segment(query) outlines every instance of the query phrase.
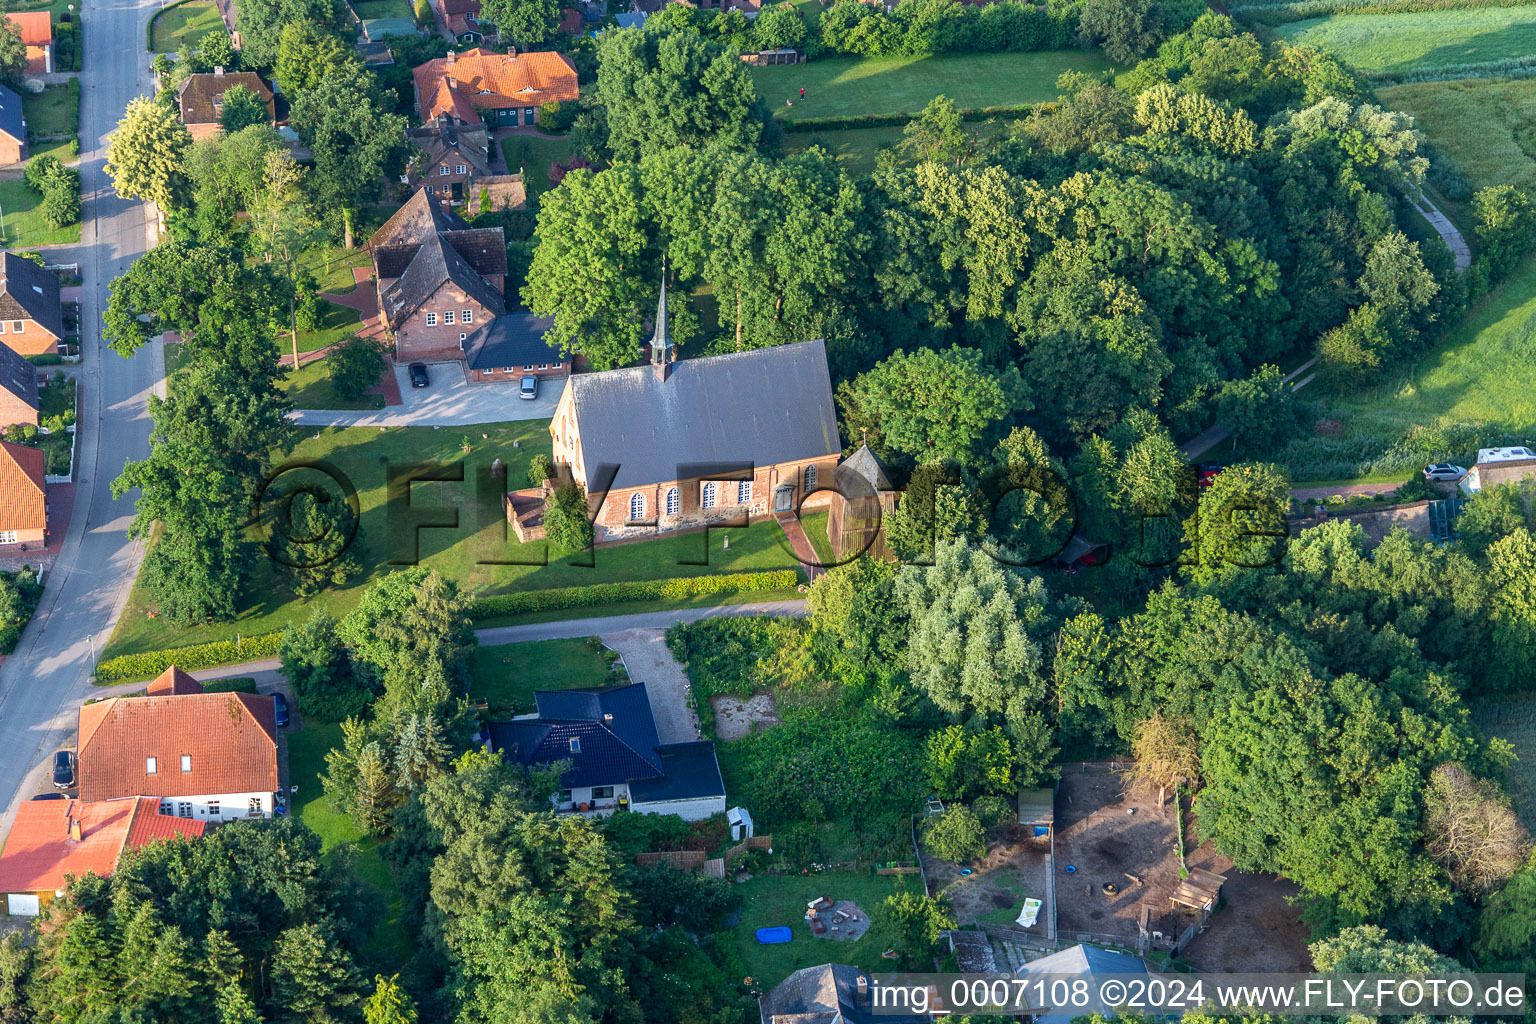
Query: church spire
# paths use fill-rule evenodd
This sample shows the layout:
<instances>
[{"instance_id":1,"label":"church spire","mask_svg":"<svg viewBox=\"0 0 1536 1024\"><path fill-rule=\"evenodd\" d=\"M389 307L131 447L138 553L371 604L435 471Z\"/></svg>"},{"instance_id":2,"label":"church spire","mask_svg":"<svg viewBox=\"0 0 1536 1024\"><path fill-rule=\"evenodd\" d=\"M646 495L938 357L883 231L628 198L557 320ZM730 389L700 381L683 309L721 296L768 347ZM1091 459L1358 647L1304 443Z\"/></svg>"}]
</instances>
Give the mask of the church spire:
<instances>
[{"instance_id":1,"label":"church spire","mask_svg":"<svg viewBox=\"0 0 1536 1024\"><path fill-rule=\"evenodd\" d=\"M663 381L668 380L674 355L668 327L666 279L665 263L663 263L661 286L651 342L651 363L658 378Z\"/></svg>"}]
</instances>

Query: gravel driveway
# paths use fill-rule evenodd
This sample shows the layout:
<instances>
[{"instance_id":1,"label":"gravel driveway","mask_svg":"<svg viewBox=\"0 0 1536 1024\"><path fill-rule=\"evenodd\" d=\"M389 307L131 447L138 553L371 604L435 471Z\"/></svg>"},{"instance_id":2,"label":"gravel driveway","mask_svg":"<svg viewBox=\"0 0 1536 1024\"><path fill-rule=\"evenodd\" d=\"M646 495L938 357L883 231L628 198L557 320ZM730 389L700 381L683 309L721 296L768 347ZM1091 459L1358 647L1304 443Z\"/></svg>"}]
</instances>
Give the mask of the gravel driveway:
<instances>
[{"instance_id":1,"label":"gravel driveway","mask_svg":"<svg viewBox=\"0 0 1536 1024\"><path fill-rule=\"evenodd\" d=\"M689 684L685 673L665 643L665 631L660 629L633 629L601 636L601 643L621 654L631 681L645 683L660 741L664 744L691 742L701 738L696 718L687 703Z\"/></svg>"}]
</instances>

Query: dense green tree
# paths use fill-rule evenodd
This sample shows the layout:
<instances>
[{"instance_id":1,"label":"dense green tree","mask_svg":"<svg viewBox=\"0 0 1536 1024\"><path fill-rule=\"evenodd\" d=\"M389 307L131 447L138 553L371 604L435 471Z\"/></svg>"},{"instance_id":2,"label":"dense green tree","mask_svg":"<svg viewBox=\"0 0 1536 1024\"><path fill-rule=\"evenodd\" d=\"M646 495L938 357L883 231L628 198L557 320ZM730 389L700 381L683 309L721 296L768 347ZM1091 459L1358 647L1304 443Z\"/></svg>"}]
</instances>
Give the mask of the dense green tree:
<instances>
[{"instance_id":1,"label":"dense green tree","mask_svg":"<svg viewBox=\"0 0 1536 1024\"><path fill-rule=\"evenodd\" d=\"M916 969L931 962L934 951L943 932L955 927L955 915L946 900L910 892L900 892L889 896L876 910L872 916L897 937L896 946L898 963L905 969Z\"/></svg>"},{"instance_id":2,"label":"dense green tree","mask_svg":"<svg viewBox=\"0 0 1536 1024\"><path fill-rule=\"evenodd\" d=\"M987 847L985 828L972 810L962 802L951 805L942 815L925 822L923 832L924 843L935 855L944 860L959 863L976 861L985 856Z\"/></svg>"},{"instance_id":3,"label":"dense green tree","mask_svg":"<svg viewBox=\"0 0 1536 1024\"><path fill-rule=\"evenodd\" d=\"M219 117L219 123L224 132L232 134L250 126L268 124L270 116L265 103L249 88L238 83L223 94L222 108Z\"/></svg>"},{"instance_id":4,"label":"dense green tree","mask_svg":"<svg viewBox=\"0 0 1536 1024\"><path fill-rule=\"evenodd\" d=\"M248 69L271 69L278 60L281 41L285 26L308 22L322 29L339 35L347 24L347 15L342 4L334 0L250 0L238 9L236 27L241 36L243 61ZM280 78L280 82L287 88L290 83Z\"/></svg>"},{"instance_id":5,"label":"dense green tree","mask_svg":"<svg viewBox=\"0 0 1536 1024\"><path fill-rule=\"evenodd\" d=\"M328 376L333 388L340 397L349 400L358 400L371 389L378 385L386 370L382 348L376 340L354 336L344 340L327 355Z\"/></svg>"},{"instance_id":6,"label":"dense green tree","mask_svg":"<svg viewBox=\"0 0 1536 1024\"><path fill-rule=\"evenodd\" d=\"M1289 534L1284 516L1290 506L1289 483L1281 467L1263 463L1245 463L1224 468L1201 495L1197 511L1185 524L1185 538L1190 554L1186 571L1196 580L1206 581L1224 573L1239 572L1280 564Z\"/></svg>"},{"instance_id":7,"label":"dense green tree","mask_svg":"<svg viewBox=\"0 0 1536 1024\"><path fill-rule=\"evenodd\" d=\"M990 434L1022 404L1022 389L1016 369L988 372L978 351L954 347L943 350L921 349L908 353L899 350L875 367L839 388L838 397L846 432L862 437L882 457L905 462L932 463L952 459L967 462L978 459Z\"/></svg>"},{"instance_id":8,"label":"dense green tree","mask_svg":"<svg viewBox=\"0 0 1536 1024\"><path fill-rule=\"evenodd\" d=\"M1131 63L1145 55L1166 38L1187 29L1203 11L1196 5L1178 0L1086 0L1080 18L1080 29L1084 35L1102 44L1107 55L1119 64Z\"/></svg>"},{"instance_id":9,"label":"dense green tree","mask_svg":"<svg viewBox=\"0 0 1536 1024\"><path fill-rule=\"evenodd\" d=\"M1230 429L1238 443L1246 445L1285 437L1296 425L1298 413L1294 392L1279 368L1271 364L1263 364L1247 378L1228 381L1217 394L1217 420Z\"/></svg>"},{"instance_id":10,"label":"dense green tree","mask_svg":"<svg viewBox=\"0 0 1536 1024\"><path fill-rule=\"evenodd\" d=\"M1462 509L1456 520L1456 535L1468 552L1479 557L1485 556L1495 543L1513 534L1516 530L1536 528L1536 505L1532 504L1533 493L1529 487L1518 484L1498 484L1481 488Z\"/></svg>"},{"instance_id":11,"label":"dense green tree","mask_svg":"<svg viewBox=\"0 0 1536 1024\"><path fill-rule=\"evenodd\" d=\"M1473 211L1476 221L1475 230L1479 244L1478 260L1488 280L1493 283L1505 277L1536 240L1536 212L1527 194L1509 185L1494 185L1480 190L1472 197Z\"/></svg>"},{"instance_id":12,"label":"dense green tree","mask_svg":"<svg viewBox=\"0 0 1536 1024\"><path fill-rule=\"evenodd\" d=\"M484 0L480 17L496 26L502 38L508 40L520 49L536 48L554 35L560 23L561 8L558 0Z\"/></svg>"},{"instance_id":13,"label":"dense green tree","mask_svg":"<svg viewBox=\"0 0 1536 1024\"><path fill-rule=\"evenodd\" d=\"M413 567L388 574L367 589L357 607L337 626L337 635L347 644L355 663L374 675L384 686L387 713L439 710L460 690L467 657L475 642L467 612L468 600L453 582L425 567Z\"/></svg>"},{"instance_id":14,"label":"dense green tree","mask_svg":"<svg viewBox=\"0 0 1536 1024\"><path fill-rule=\"evenodd\" d=\"M360 1000L356 970L349 956L316 924L301 924L286 930L279 936L274 949L272 968L275 994L283 1007L285 1018L317 1024L330 1024L350 1019L352 1010Z\"/></svg>"},{"instance_id":15,"label":"dense green tree","mask_svg":"<svg viewBox=\"0 0 1536 1024\"><path fill-rule=\"evenodd\" d=\"M902 146L914 159L945 161L959 163L970 147L970 138L963 125L961 112L955 103L942 93L930 101L917 118L907 124L903 132Z\"/></svg>"},{"instance_id":16,"label":"dense green tree","mask_svg":"<svg viewBox=\"0 0 1536 1024\"><path fill-rule=\"evenodd\" d=\"M543 519L545 530L550 541L559 551L566 552L582 551L591 547L594 539L594 528L586 494L579 484L568 482L556 487L547 497Z\"/></svg>"},{"instance_id":17,"label":"dense green tree","mask_svg":"<svg viewBox=\"0 0 1536 1024\"><path fill-rule=\"evenodd\" d=\"M314 167L308 176L309 188L317 207L343 225L344 245L352 247L353 216L361 206L376 195L385 176L393 173L404 155L406 119L392 112L392 104L381 99L375 79L357 64L347 64L292 99L291 125L314 156Z\"/></svg>"},{"instance_id":18,"label":"dense green tree","mask_svg":"<svg viewBox=\"0 0 1536 1024\"><path fill-rule=\"evenodd\" d=\"M325 25L305 18L280 25L273 75L286 94L292 97L315 88L331 75L348 75L358 62L357 54L341 36Z\"/></svg>"},{"instance_id":19,"label":"dense green tree","mask_svg":"<svg viewBox=\"0 0 1536 1024\"><path fill-rule=\"evenodd\" d=\"M108 144L106 169L120 197L147 201L155 205L163 216L186 204L189 194L184 162L191 143L191 136L172 110L145 97L138 97L130 101Z\"/></svg>"},{"instance_id":20,"label":"dense green tree","mask_svg":"<svg viewBox=\"0 0 1536 1024\"><path fill-rule=\"evenodd\" d=\"M1493 647L1488 668L1488 679L1495 688L1517 688L1529 679L1528 667L1536 656L1536 541L1530 531L1522 526L1488 549L1489 580L1492 590L1491 610Z\"/></svg>"},{"instance_id":21,"label":"dense green tree","mask_svg":"<svg viewBox=\"0 0 1536 1024\"><path fill-rule=\"evenodd\" d=\"M255 209L261 197L264 185L264 168L269 154L288 150L272 126L258 123L239 131L208 136L194 143L186 158L187 173L191 183L193 203L186 216L200 241L209 245L225 244L235 230L237 213Z\"/></svg>"},{"instance_id":22,"label":"dense green tree","mask_svg":"<svg viewBox=\"0 0 1536 1024\"><path fill-rule=\"evenodd\" d=\"M284 631L280 649L283 673L292 686L301 712L319 721L338 721L361 712L371 697L370 691L359 683L352 672L345 647L336 633L337 620L323 609L316 607L307 620L290 624Z\"/></svg>"},{"instance_id":23,"label":"dense green tree","mask_svg":"<svg viewBox=\"0 0 1536 1024\"><path fill-rule=\"evenodd\" d=\"M1048 112L1037 108L1018 129L1057 156L1086 151L1096 146L1114 144L1125 138L1134 127L1132 103L1126 93L1116 88L1113 83L1081 72L1065 72L1056 82L1060 94L1055 110Z\"/></svg>"},{"instance_id":24,"label":"dense green tree","mask_svg":"<svg viewBox=\"0 0 1536 1024\"><path fill-rule=\"evenodd\" d=\"M608 144L617 158L632 161L651 153L681 145L702 146L713 144L746 150L757 147L767 116L743 64L733 55L686 30L667 33L606 32L600 41L597 97L607 112Z\"/></svg>"},{"instance_id":25,"label":"dense green tree","mask_svg":"<svg viewBox=\"0 0 1536 1024\"><path fill-rule=\"evenodd\" d=\"M791 5L770 7L763 10L752 24L751 31L756 47L763 50L801 47L807 38L805 24L798 9Z\"/></svg>"},{"instance_id":26,"label":"dense green tree","mask_svg":"<svg viewBox=\"0 0 1536 1024\"><path fill-rule=\"evenodd\" d=\"M1536 947L1536 853L1532 853L1522 868L1498 891L1487 899L1478 917L1475 949L1480 957L1497 958L1500 963L1509 967L1527 966L1536 961L1531 951Z\"/></svg>"},{"instance_id":27,"label":"dense green tree","mask_svg":"<svg viewBox=\"0 0 1536 1024\"><path fill-rule=\"evenodd\" d=\"M6 19L8 24L0 25L0 75L14 82L27 68L27 48L23 40L19 24Z\"/></svg>"},{"instance_id":28,"label":"dense green tree","mask_svg":"<svg viewBox=\"0 0 1536 1024\"><path fill-rule=\"evenodd\" d=\"M813 630L824 641L859 664L866 665L888 662L904 648L905 632L904 613L895 598L894 589L897 567L886 560L862 555L847 564L829 569L814 580L807 596Z\"/></svg>"},{"instance_id":29,"label":"dense green tree","mask_svg":"<svg viewBox=\"0 0 1536 1024\"><path fill-rule=\"evenodd\" d=\"M375 975L375 992L368 997L363 1009L365 1024L416 1024L418 1018L416 1008L410 997L399 984L399 974L388 979Z\"/></svg>"},{"instance_id":30,"label":"dense green tree","mask_svg":"<svg viewBox=\"0 0 1536 1024\"><path fill-rule=\"evenodd\" d=\"M1013 773L1015 759L1010 742L1002 729L996 727L971 733L959 725L950 725L931 734L927 742L925 765L928 781L934 792L947 801L968 801L980 796L1017 794Z\"/></svg>"},{"instance_id":31,"label":"dense green tree","mask_svg":"<svg viewBox=\"0 0 1536 1024\"><path fill-rule=\"evenodd\" d=\"M979 726L1003 723L1012 741L1020 784L1029 786L1041 778L1054 752L1053 732L1044 713L1048 688L1042 640L1053 629L1044 583L1038 577L999 565L966 541L939 542L934 566L906 566L896 580L896 596L905 606L912 626L907 651L907 667L914 685L952 718Z\"/></svg>"}]
</instances>

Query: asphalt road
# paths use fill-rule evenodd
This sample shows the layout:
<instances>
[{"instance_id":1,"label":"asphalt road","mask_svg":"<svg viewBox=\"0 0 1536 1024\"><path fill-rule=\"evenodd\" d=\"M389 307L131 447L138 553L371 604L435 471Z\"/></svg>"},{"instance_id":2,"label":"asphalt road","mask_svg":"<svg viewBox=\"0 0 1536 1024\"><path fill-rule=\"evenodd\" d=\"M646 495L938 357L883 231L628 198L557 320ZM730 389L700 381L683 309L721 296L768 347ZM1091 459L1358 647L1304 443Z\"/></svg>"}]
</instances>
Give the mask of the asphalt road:
<instances>
[{"instance_id":1,"label":"asphalt road","mask_svg":"<svg viewBox=\"0 0 1536 1024\"><path fill-rule=\"evenodd\" d=\"M0 804L6 808L0 827L7 829L17 803L29 797L53 750L74 743L75 709L88 696L105 695L89 686L92 636L99 650L121 613L143 555L142 545L126 537L136 491L114 502L110 485L127 460L148 452L147 394L161 385L163 363L158 341L125 360L103 346L98 329L110 282L149 247L152 214L145 205L117 198L104 171L107 137L131 97L152 92L144 43L146 22L157 7L145 0L85 0L83 7L85 70L82 75L81 160L84 223L81 246L49 251L50 261L82 263L83 279L81 394L78 415L81 433L77 455L78 498L66 538L36 614L0 673Z\"/></svg>"}]
</instances>

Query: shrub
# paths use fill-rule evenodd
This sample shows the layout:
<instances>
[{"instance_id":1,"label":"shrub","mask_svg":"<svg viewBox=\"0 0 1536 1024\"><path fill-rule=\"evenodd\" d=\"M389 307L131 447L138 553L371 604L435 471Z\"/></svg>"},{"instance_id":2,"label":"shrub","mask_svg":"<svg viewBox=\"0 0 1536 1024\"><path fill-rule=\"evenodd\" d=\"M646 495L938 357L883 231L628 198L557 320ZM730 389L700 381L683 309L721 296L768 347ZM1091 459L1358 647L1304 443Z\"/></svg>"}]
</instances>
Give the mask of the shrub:
<instances>
[{"instance_id":1,"label":"shrub","mask_svg":"<svg viewBox=\"0 0 1536 1024\"><path fill-rule=\"evenodd\" d=\"M622 602L652 600L680 600L688 597L715 594L770 591L794 587L799 581L797 570L785 569L749 573L725 574L600 584L529 591L480 599L471 603L470 616L475 620L547 610L597 606Z\"/></svg>"},{"instance_id":2,"label":"shrub","mask_svg":"<svg viewBox=\"0 0 1536 1024\"><path fill-rule=\"evenodd\" d=\"M924 827L924 842L934 854L942 859L957 863L977 860L986 855L987 846L985 828L975 813L964 804L955 804L948 808L941 816L927 820Z\"/></svg>"},{"instance_id":3,"label":"shrub","mask_svg":"<svg viewBox=\"0 0 1536 1024\"><path fill-rule=\"evenodd\" d=\"M531 458L527 473L529 484L534 487L541 487L554 476L554 466L550 457L542 453L538 453Z\"/></svg>"},{"instance_id":4,"label":"shrub","mask_svg":"<svg viewBox=\"0 0 1536 1024\"><path fill-rule=\"evenodd\" d=\"M566 552L585 550L592 546L594 539L594 527L589 515L589 510L585 491L575 482L568 482L556 488L546 501L543 522L547 537L552 545Z\"/></svg>"},{"instance_id":5,"label":"shrub","mask_svg":"<svg viewBox=\"0 0 1536 1024\"><path fill-rule=\"evenodd\" d=\"M114 657L99 662L95 673L98 681L152 679L174 664L186 671L278 656L282 633L269 633L242 638Z\"/></svg>"},{"instance_id":6,"label":"shrub","mask_svg":"<svg viewBox=\"0 0 1536 1024\"><path fill-rule=\"evenodd\" d=\"M37 366L43 366L58 365L62 364L63 360L62 356L56 352L35 354L26 356L29 362Z\"/></svg>"},{"instance_id":7,"label":"shrub","mask_svg":"<svg viewBox=\"0 0 1536 1024\"><path fill-rule=\"evenodd\" d=\"M386 368L381 345L373 340L352 335L344 340L327 356L328 376L334 392L343 400L356 401L379 382Z\"/></svg>"},{"instance_id":8,"label":"shrub","mask_svg":"<svg viewBox=\"0 0 1536 1024\"><path fill-rule=\"evenodd\" d=\"M205 693L221 693L228 692L254 694L258 693L255 677L232 677L228 678L203 682L203 689Z\"/></svg>"}]
</instances>

